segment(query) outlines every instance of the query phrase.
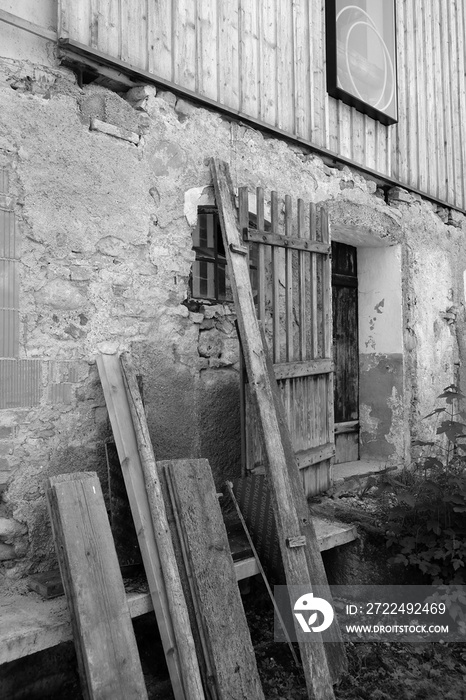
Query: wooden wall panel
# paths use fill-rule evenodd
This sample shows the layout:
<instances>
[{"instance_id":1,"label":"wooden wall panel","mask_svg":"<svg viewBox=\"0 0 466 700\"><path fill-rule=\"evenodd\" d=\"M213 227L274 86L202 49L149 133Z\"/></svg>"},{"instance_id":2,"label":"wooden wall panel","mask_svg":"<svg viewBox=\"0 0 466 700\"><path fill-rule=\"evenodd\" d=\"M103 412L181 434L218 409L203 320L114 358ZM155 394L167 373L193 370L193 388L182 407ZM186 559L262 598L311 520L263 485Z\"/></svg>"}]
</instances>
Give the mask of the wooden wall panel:
<instances>
[{"instance_id":1,"label":"wooden wall panel","mask_svg":"<svg viewBox=\"0 0 466 700\"><path fill-rule=\"evenodd\" d=\"M172 0L157 0L157 2L148 2L148 70L153 73L168 80L173 80L173 69L174 57L172 32L173 20L173 5Z\"/></svg>"},{"instance_id":2,"label":"wooden wall panel","mask_svg":"<svg viewBox=\"0 0 466 700\"><path fill-rule=\"evenodd\" d=\"M59 0L61 36L69 38L131 64L263 123L275 127L335 153L458 207L466 208L466 195L463 171L466 164L466 129L462 117L466 112L466 87L465 83L466 41L464 0L396 0L399 121L397 125L387 127L328 96L326 92L325 21L325 0L123 0Z\"/></svg>"},{"instance_id":3,"label":"wooden wall panel","mask_svg":"<svg viewBox=\"0 0 466 700\"><path fill-rule=\"evenodd\" d=\"M277 0L264 0L260 5L260 17L261 35L260 40L261 70L259 86L260 94L260 119L266 123L274 125L278 125L277 115L278 95L278 81L276 80L278 55L277 50Z\"/></svg>"}]
</instances>

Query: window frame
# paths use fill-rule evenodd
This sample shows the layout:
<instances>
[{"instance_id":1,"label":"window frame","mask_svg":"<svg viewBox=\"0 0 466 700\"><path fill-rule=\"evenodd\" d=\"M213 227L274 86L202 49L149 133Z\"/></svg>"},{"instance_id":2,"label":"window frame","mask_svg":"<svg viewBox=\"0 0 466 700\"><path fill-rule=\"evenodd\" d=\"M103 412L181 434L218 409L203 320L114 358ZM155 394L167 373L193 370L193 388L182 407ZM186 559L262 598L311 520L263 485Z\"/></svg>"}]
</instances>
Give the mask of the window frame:
<instances>
[{"instance_id":1,"label":"window frame","mask_svg":"<svg viewBox=\"0 0 466 700\"><path fill-rule=\"evenodd\" d=\"M203 205L198 207L198 216L196 228L199 226L200 215L205 214L214 214L216 223L214 241L213 256L209 257L203 254L201 247L194 244L194 235L195 231L193 231L193 244L192 248L197 256L193 262L189 280L189 289L190 299L194 301L209 302L213 304L234 304L233 294L228 276L228 264L226 256L219 252L218 242L221 241L223 250L223 239L219 219L218 208L214 205ZM215 297L196 295L194 291L195 268L196 264L204 262L214 265L214 279ZM249 267L254 298L257 296L257 246L254 244L248 244L248 253ZM219 295L219 270L225 276L225 297L220 299ZM256 229L255 215L250 213L249 216L249 226ZM266 230L271 227L266 225Z\"/></svg>"},{"instance_id":2,"label":"window frame","mask_svg":"<svg viewBox=\"0 0 466 700\"><path fill-rule=\"evenodd\" d=\"M196 227L199 227L201 215L213 214L215 217L215 226L213 255L209 257L202 252L202 247L194 244L194 235L195 231L193 231L193 244L192 248L195 252L196 256L192 268L190 278L190 295L191 299L196 300L208 301L212 303L233 303L233 297L231 289L226 283L227 277L226 273L227 263L226 255L219 254L219 247L218 243L219 239L218 233L220 225L218 215L218 209L213 205L198 206L198 217ZM206 263L212 265L214 270L214 296L204 295L194 293L195 266L200 263ZM220 298L219 270L223 269L225 277L225 293L224 298ZM220 241L222 235L220 231Z\"/></svg>"},{"instance_id":3,"label":"window frame","mask_svg":"<svg viewBox=\"0 0 466 700\"><path fill-rule=\"evenodd\" d=\"M338 86L337 76L338 72L337 39L336 8L336 0L325 0L326 44L326 57L327 91L329 95L339 100L387 126L397 124L399 115L398 98L397 44L396 1L392 0L394 33L393 42L393 63L395 87L395 117L374 107L360 98Z\"/></svg>"}]
</instances>

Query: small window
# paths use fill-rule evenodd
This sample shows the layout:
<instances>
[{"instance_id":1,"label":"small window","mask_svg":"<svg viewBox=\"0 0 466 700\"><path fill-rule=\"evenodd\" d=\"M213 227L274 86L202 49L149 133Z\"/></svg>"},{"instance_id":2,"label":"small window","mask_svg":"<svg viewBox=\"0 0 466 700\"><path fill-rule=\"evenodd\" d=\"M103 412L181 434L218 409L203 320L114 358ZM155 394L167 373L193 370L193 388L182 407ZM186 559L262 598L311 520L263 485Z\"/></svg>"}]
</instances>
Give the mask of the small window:
<instances>
[{"instance_id":1,"label":"small window","mask_svg":"<svg viewBox=\"0 0 466 700\"><path fill-rule=\"evenodd\" d=\"M196 258L193 266L191 282L191 289L193 298L214 301L232 301L232 294L226 279L226 258L217 210L212 208L199 208L197 225L193 235L193 247L196 253Z\"/></svg>"},{"instance_id":2,"label":"small window","mask_svg":"<svg viewBox=\"0 0 466 700\"><path fill-rule=\"evenodd\" d=\"M203 207L198 209L198 220L196 228L193 233L193 248L196 254L196 258L193 264L191 279L191 298L215 302L234 301L227 271L227 264L220 223L217 210L212 207ZM256 295L257 279L257 245L252 243L249 247L249 263L252 287L254 296ZM250 222L250 226L255 227L254 222Z\"/></svg>"},{"instance_id":3,"label":"small window","mask_svg":"<svg viewBox=\"0 0 466 700\"><path fill-rule=\"evenodd\" d=\"M397 122L397 92L395 14L395 0L326 0L327 89L330 95L352 106L356 109L387 125Z\"/></svg>"}]
</instances>

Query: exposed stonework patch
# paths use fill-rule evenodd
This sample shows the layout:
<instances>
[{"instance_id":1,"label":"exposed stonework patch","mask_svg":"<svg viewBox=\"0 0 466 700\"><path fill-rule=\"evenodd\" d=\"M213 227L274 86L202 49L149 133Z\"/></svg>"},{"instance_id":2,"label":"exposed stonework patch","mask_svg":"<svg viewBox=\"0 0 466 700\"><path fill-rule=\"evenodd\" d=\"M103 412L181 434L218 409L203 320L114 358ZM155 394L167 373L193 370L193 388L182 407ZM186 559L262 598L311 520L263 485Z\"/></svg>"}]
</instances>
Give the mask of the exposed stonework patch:
<instances>
[{"instance_id":1,"label":"exposed stonework patch","mask_svg":"<svg viewBox=\"0 0 466 700\"><path fill-rule=\"evenodd\" d=\"M37 303L49 306L52 308L62 310L75 310L81 308L87 303L87 299L80 289L72 283L62 279L54 279L47 283L37 291L36 296Z\"/></svg>"},{"instance_id":2,"label":"exposed stonework patch","mask_svg":"<svg viewBox=\"0 0 466 700\"><path fill-rule=\"evenodd\" d=\"M90 122L90 127L91 131L97 131L129 142L138 145L140 141L140 136L136 133L120 127L114 126L113 124L109 124L105 122L93 117Z\"/></svg>"},{"instance_id":3,"label":"exposed stonework patch","mask_svg":"<svg viewBox=\"0 0 466 700\"><path fill-rule=\"evenodd\" d=\"M151 85L140 85L128 90L124 96L124 99L135 109L141 111L147 111L149 99L156 96L157 90L155 86Z\"/></svg>"}]
</instances>

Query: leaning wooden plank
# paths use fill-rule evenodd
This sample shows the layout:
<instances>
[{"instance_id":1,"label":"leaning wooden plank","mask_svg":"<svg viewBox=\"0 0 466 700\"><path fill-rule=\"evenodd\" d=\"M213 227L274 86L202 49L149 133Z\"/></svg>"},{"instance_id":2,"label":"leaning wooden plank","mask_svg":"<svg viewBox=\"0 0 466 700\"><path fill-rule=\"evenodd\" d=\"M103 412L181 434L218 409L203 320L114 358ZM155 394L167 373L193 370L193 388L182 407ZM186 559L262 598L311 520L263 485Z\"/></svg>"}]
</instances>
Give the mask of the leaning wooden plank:
<instances>
[{"instance_id":1,"label":"leaning wooden plank","mask_svg":"<svg viewBox=\"0 0 466 700\"><path fill-rule=\"evenodd\" d=\"M311 581L306 550L313 545L312 556L317 545L313 531L309 528L305 533L309 541L302 547L287 547L287 540L303 534L303 515L298 513L295 503L296 491L293 487L280 434L280 427L270 381L275 379L267 370L265 351L255 311L247 264L244 257L234 252L241 244L231 179L228 164L212 158L211 164L215 193L232 285L242 344L251 390L254 396L260 419L277 530L287 584L291 586L311 586ZM334 697L326 654L321 639L317 638L314 644L299 644L309 698L328 700ZM309 515L304 520L308 523Z\"/></svg>"},{"instance_id":2,"label":"leaning wooden plank","mask_svg":"<svg viewBox=\"0 0 466 700\"><path fill-rule=\"evenodd\" d=\"M47 495L56 549L70 614L83 694L89 700L141 700L148 699L129 610L99 479L94 472L82 473L78 472L49 478Z\"/></svg>"},{"instance_id":3,"label":"leaning wooden plank","mask_svg":"<svg viewBox=\"0 0 466 700\"><path fill-rule=\"evenodd\" d=\"M171 681L173 693L176 700L186 700L189 696L185 693L182 668L171 616L151 515L142 466L121 368L118 355L97 355L97 364L119 457L135 525L145 570Z\"/></svg>"},{"instance_id":4,"label":"leaning wooden plank","mask_svg":"<svg viewBox=\"0 0 466 700\"><path fill-rule=\"evenodd\" d=\"M139 454L143 470L146 490L168 602L179 658L186 698L202 700L204 696L199 666L187 608L172 541L160 482L143 404L136 377L127 357L124 355L120 358L134 430L136 435Z\"/></svg>"},{"instance_id":5,"label":"leaning wooden plank","mask_svg":"<svg viewBox=\"0 0 466 700\"><path fill-rule=\"evenodd\" d=\"M276 381L274 379L272 360L268 351L263 330L260 328L265 354L265 359L268 375L271 379L271 388L276 416L278 421L279 437L285 456L286 466L290 479L293 497L301 526L301 532L306 538L306 547L304 548L310 580L314 586L318 586L320 594L324 594L325 598L330 601L332 600L326 574L320 553L321 549L319 545L313 520L311 517L299 474L299 468L292 444L287 421ZM338 625L334 624L326 632L325 637L326 641L325 650L333 683L337 682L342 673L347 667L346 653ZM333 445L327 446L333 450Z\"/></svg>"},{"instance_id":6,"label":"leaning wooden plank","mask_svg":"<svg viewBox=\"0 0 466 700\"><path fill-rule=\"evenodd\" d=\"M240 596L226 532L210 467L207 460L189 460L165 461L157 464L166 471L172 484L176 502L175 506L180 523L200 614L203 634L214 678L216 697L220 700L264 700L252 644Z\"/></svg>"}]
</instances>

